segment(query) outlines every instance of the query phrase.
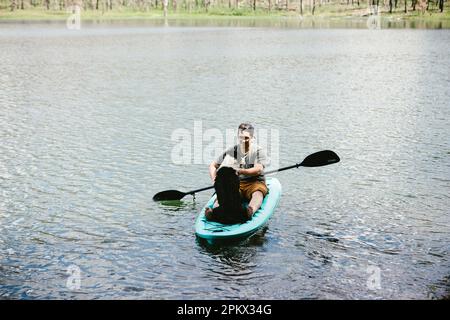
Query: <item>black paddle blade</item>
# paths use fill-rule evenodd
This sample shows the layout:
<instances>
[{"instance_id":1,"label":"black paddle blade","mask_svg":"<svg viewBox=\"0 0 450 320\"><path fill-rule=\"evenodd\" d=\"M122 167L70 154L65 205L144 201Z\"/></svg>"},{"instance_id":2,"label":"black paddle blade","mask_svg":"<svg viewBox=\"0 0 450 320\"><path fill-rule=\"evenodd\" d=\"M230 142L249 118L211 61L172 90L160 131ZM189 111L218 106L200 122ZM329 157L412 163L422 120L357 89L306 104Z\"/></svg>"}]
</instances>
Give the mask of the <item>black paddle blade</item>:
<instances>
[{"instance_id":1,"label":"black paddle blade","mask_svg":"<svg viewBox=\"0 0 450 320\"><path fill-rule=\"evenodd\" d=\"M306 157L300 165L300 166L309 167L314 167L323 166L339 162L340 160L339 156L334 152L329 150L325 150L323 151L317 152L310 155Z\"/></svg>"},{"instance_id":2,"label":"black paddle blade","mask_svg":"<svg viewBox=\"0 0 450 320\"><path fill-rule=\"evenodd\" d=\"M156 201L161 201L178 200L182 199L186 194L186 193L175 190L167 190L158 193L154 195L153 200Z\"/></svg>"}]
</instances>

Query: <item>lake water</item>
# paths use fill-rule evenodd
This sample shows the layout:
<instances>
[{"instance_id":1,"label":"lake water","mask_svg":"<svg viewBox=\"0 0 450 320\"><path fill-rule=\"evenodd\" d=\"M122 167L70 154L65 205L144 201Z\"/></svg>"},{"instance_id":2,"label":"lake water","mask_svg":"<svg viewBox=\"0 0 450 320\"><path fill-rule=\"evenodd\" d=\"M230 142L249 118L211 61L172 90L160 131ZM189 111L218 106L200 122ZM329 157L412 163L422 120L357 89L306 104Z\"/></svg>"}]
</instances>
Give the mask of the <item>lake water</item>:
<instances>
[{"instance_id":1,"label":"lake water","mask_svg":"<svg viewBox=\"0 0 450 320\"><path fill-rule=\"evenodd\" d=\"M341 28L307 28L276 26L150 25L144 23L84 24L80 31L67 30L62 23L0 23L0 299L82 299L86 298L187 299L245 298L278 299L437 299L450 292L450 132L450 31L444 30ZM151 201L153 194L166 189L190 190L210 185L207 157L176 165L171 156L176 142L171 139L173 133L183 128L194 137L194 129L235 129L241 121L251 121L260 129L279 134L279 167L294 164L315 151L333 149L342 161L329 167L293 169L276 175L283 187L282 199L267 227L249 240L228 246L209 246L195 239L194 218L211 195L210 190L168 205Z\"/></svg>"}]
</instances>

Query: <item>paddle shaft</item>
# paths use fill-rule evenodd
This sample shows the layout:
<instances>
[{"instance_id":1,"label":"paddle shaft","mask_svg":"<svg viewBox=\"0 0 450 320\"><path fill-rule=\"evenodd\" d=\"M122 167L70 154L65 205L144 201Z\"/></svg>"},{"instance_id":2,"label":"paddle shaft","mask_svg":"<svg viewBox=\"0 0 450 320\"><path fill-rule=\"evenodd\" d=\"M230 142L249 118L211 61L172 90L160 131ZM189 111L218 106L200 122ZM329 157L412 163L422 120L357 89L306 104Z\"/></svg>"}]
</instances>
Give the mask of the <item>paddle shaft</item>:
<instances>
[{"instance_id":1,"label":"paddle shaft","mask_svg":"<svg viewBox=\"0 0 450 320\"><path fill-rule=\"evenodd\" d=\"M265 175L277 172L288 170L293 168L297 168L301 166L306 167L315 167L329 165L341 161L338 155L332 151L328 150L324 150L309 155L300 163L282 168L277 169L269 171L264 173ZM189 194L195 195L195 193L207 190L214 188L214 186L206 187L190 191L185 193L177 190L169 190L163 191L157 194L152 199L156 201L167 200L179 200L185 196ZM256 175L254 176L248 176L240 180L246 180L255 179L263 175Z\"/></svg>"},{"instance_id":2,"label":"paddle shaft","mask_svg":"<svg viewBox=\"0 0 450 320\"><path fill-rule=\"evenodd\" d=\"M264 173L264 175L265 175L269 174L286 170L294 168L298 168L301 164L297 164L289 166L286 167L273 170ZM195 193L203 191L214 188L214 186L208 186L210 187L206 187L198 189L192 191L186 192L186 195L191 194L195 194ZM240 180L248 180L254 178L260 177L263 175L259 175L257 176L252 176L246 177Z\"/></svg>"}]
</instances>

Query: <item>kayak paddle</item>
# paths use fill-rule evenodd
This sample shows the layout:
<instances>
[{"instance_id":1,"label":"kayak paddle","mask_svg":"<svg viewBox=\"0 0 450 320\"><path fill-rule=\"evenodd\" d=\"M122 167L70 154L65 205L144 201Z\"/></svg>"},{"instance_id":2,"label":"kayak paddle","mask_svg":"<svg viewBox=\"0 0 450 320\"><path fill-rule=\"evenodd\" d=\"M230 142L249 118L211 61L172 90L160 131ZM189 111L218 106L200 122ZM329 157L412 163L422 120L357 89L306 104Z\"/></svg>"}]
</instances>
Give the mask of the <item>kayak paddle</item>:
<instances>
[{"instance_id":1,"label":"kayak paddle","mask_svg":"<svg viewBox=\"0 0 450 320\"><path fill-rule=\"evenodd\" d=\"M264 173L265 175L290 169L297 168L301 166L306 167L316 167L328 165L339 162L340 160L339 156L335 152L328 150L324 150L312 154L308 156L300 163L290 166L269 171ZM153 200L155 201L159 201L180 200L184 197L189 194L194 195L195 193L203 191L214 188L214 186L210 186L203 188L194 190L187 192L183 192L176 190L168 190L160 192L154 195Z\"/></svg>"}]
</instances>

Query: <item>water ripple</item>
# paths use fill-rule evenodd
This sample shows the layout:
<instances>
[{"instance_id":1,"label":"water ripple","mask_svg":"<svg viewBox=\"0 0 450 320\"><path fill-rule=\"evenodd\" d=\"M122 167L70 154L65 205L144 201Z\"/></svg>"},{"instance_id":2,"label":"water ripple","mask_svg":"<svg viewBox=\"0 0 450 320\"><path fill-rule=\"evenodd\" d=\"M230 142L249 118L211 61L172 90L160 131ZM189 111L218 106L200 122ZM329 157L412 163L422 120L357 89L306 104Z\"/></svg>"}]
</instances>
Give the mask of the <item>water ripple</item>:
<instances>
[{"instance_id":1,"label":"water ripple","mask_svg":"<svg viewBox=\"0 0 450 320\"><path fill-rule=\"evenodd\" d=\"M57 26L39 25L25 29L9 24L0 30L0 202L0 298L37 299L216 299L395 299L438 298L448 293L450 219L448 214L450 170L449 117L449 33L441 30L394 30L376 32L360 29L285 29L276 28L172 27L113 26L101 30L89 25L74 37ZM193 134L194 121L202 121L203 128L233 129L242 119L251 119L258 128L280 130L279 167L299 162L308 154L323 149L333 149L342 157L339 165L294 170L277 174L283 186L283 197L267 228L248 240L227 246L208 246L194 238L194 218L213 192L203 192L174 203L154 203L151 199L156 192L168 189L191 190L210 185L206 163L172 164L173 131L182 127ZM81 290L71 290L67 285L69 267L78 266L81 276ZM366 284L374 266L380 270L382 290L371 290Z\"/></svg>"}]
</instances>

